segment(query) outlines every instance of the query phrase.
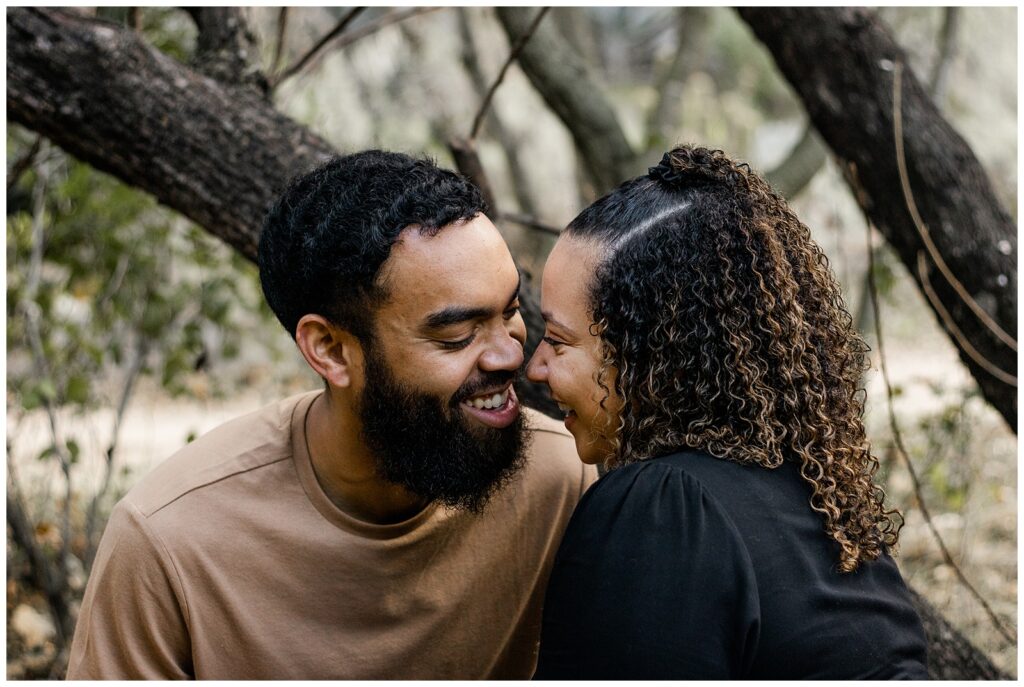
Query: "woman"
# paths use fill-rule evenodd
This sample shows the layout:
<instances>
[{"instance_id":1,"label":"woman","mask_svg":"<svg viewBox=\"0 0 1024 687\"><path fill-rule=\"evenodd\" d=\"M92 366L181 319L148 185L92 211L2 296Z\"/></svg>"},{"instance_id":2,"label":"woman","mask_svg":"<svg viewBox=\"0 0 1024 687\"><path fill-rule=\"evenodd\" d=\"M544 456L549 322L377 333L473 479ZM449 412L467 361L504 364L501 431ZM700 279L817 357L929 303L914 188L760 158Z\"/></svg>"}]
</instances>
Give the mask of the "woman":
<instances>
[{"instance_id":1,"label":"woman","mask_svg":"<svg viewBox=\"0 0 1024 687\"><path fill-rule=\"evenodd\" d=\"M871 480L879 464L868 451L858 390L867 348L856 334L824 255L782 198L748 168L705 148L679 147L645 176L633 179L587 208L568 226L547 260L541 292L546 333L527 369L531 380L548 383L584 463L605 464L610 470L582 498L562 542L547 592L537 679L824 678L926 678L924 634L903 581L887 550L897 542L899 513L885 508L882 490Z\"/></svg>"}]
</instances>

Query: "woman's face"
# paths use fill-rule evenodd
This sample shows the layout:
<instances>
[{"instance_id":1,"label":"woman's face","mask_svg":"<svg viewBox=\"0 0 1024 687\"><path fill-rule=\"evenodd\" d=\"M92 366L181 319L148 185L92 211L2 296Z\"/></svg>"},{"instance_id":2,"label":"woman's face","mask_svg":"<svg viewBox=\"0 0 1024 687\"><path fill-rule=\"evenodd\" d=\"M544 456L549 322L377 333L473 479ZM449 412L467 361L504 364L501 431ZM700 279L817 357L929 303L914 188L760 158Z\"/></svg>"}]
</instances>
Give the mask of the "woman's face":
<instances>
[{"instance_id":1,"label":"woman's face","mask_svg":"<svg viewBox=\"0 0 1024 687\"><path fill-rule=\"evenodd\" d=\"M600 248L588 241L564 237L558 241L548 258L543 272L541 308L546 325L543 339L527 366L527 376L531 381L548 384L552 396L566 414L564 424L574 437L578 453L583 463L594 464L602 463L612 456L613 447L609 439L618 423L618 411L622 404L614 394L605 401L606 411L599 404L605 393L595 379L601 363L600 339L592 334L590 328L592 321L587 292L602 253ZM615 376L613 368L605 373L605 385L612 389Z\"/></svg>"}]
</instances>

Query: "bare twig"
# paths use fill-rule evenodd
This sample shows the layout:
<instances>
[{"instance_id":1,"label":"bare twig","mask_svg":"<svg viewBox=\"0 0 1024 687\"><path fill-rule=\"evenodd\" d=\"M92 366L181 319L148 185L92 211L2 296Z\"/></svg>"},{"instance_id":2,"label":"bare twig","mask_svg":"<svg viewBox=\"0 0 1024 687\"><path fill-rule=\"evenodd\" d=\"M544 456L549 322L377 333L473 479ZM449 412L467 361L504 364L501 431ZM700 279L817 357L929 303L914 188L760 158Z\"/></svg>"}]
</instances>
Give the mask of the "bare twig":
<instances>
[{"instance_id":1,"label":"bare twig","mask_svg":"<svg viewBox=\"0 0 1024 687\"><path fill-rule=\"evenodd\" d=\"M127 22L128 26L135 32L140 32L142 29L142 15L140 7L131 7L128 9Z\"/></svg>"},{"instance_id":2,"label":"bare twig","mask_svg":"<svg viewBox=\"0 0 1024 687\"><path fill-rule=\"evenodd\" d=\"M561 230L548 224L544 223L529 215L520 213L503 213L498 213L498 219L511 222L536 230L557 236L561 234Z\"/></svg>"},{"instance_id":3,"label":"bare twig","mask_svg":"<svg viewBox=\"0 0 1024 687\"><path fill-rule=\"evenodd\" d=\"M469 138L470 142L475 140L484 117L496 91L502 82L508 69L517 58L535 31L540 22L549 11L551 7L543 7L538 12L525 32L517 38L510 50L510 54L495 80L487 92L474 119Z\"/></svg>"},{"instance_id":4,"label":"bare twig","mask_svg":"<svg viewBox=\"0 0 1024 687\"><path fill-rule=\"evenodd\" d=\"M40 174L33 189L33 217L32 226L33 240L25 291L18 307L25 316L27 337L32 353L33 364L38 379L54 380L43 347L40 320L40 308L36 300L41 280L43 252L45 241L44 212L45 206L45 175ZM62 510L60 564L64 565L69 553L70 538L71 488L71 459L59 425L54 399L41 394L43 406L48 416L55 454L66 481L65 499Z\"/></svg>"},{"instance_id":5,"label":"bare twig","mask_svg":"<svg viewBox=\"0 0 1024 687\"><path fill-rule=\"evenodd\" d=\"M903 193L908 210L922 240L930 256L942 275L963 301L985 326L1003 342L1014 351L1018 351L1016 340L1002 329L995 321L970 295L948 267L931 239L929 230L920 216L909 184L903 143L901 102L902 92L902 63L897 61L894 67L893 96L893 122L896 152L896 159Z\"/></svg>"},{"instance_id":6,"label":"bare twig","mask_svg":"<svg viewBox=\"0 0 1024 687\"><path fill-rule=\"evenodd\" d=\"M276 40L275 44L273 57L269 71L271 75L277 74L280 68L280 63L284 53L289 15L289 7L285 6L280 8L278 16Z\"/></svg>"},{"instance_id":7,"label":"bare twig","mask_svg":"<svg viewBox=\"0 0 1024 687\"><path fill-rule=\"evenodd\" d=\"M58 641L63 646L70 638L70 619L66 598L66 565L70 541L70 459L60 431L55 407L52 399L44 397L42 401L48 417L55 451L68 486L65 495L61 528L62 542L56 563L49 561L36 544L32 526L26 514L19 488L10 465L12 458L8 451L8 486L7 519L16 543L22 547L29 559L34 581L46 597L58 631ZM17 308L25 315L26 327L35 373L40 380L52 378L43 348L39 321L40 309L36 301L41 281L43 250L45 241L44 220L46 177L41 172L33 188L32 246L25 289Z\"/></svg>"},{"instance_id":8,"label":"bare twig","mask_svg":"<svg viewBox=\"0 0 1024 687\"><path fill-rule=\"evenodd\" d=\"M507 159L512 187L520 211L530 214L536 214L536 206L529 181L530 175L520 153L521 137L506 126L496 110L491 108L485 118L491 133L499 144ZM477 96L482 99L489 88L489 81L484 75L471 24L469 8L459 7L457 13L460 42L462 46L460 52L461 60L470 78Z\"/></svg>"},{"instance_id":9,"label":"bare twig","mask_svg":"<svg viewBox=\"0 0 1024 687\"><path fill-rule=\"evenodd\" d=\"M390 12L352 31L338 37L334 40L332 46L333 50L339 50L387 26L418 15L425 14L442 8L440 7L415 7L403 10ZM322 59L326 51L321 49L304 66L301 70L293 68L287 70L273 82L275 87L287 79L301 72L306 72Z\"/></svg>"},{"instance_id":10,"label":"bare twig","mask_svg":"<svg viewBox=\"0 0 1024 687\"><path fill-rule=\"evenodd\" d=\"M11 190L25 172L33 165L40 150L43 139L42 136L37 136L35 140L28 150L20 157L16 160L8 172L7 179L7 191L9 194Z\"/></svg>"},{"instance_id":11,"label":"bare twig","mask_svg":"<svg viewBox=\"0 0 1024 687\"><path fill-rule=\"evenodd\" d=\"M480 160L474 140L454 137L448 140L449 149L458 170L478 187L491 214L498 214L498 208L489 179Z\"/></svg>"},{"instance_id":12,"label":"bare twig","mask_svg":"<svg viewBox=\"0 0 1024 687\"><path fill-rule=\"evenodd\" d=\"M279 75L273 77L273 84L278 84L306 68L310 63L319 58L327 45L344 31L358 15L364 11L366 7L354 7L348 11L330 31L326 34L292 65L287 68Z\"/></svg>"},{"instance_id":13,"label":"bare twig","mask_svg":"<svg viewBox=\"0 0 1024 687\"><path fill-rule=\"evenodd\" d=\"M929 281L927 263L924 251L918 251L917 271L924 293L942 320L946 327L970 358L994 377L1007 384L1014 387L1018 386L1017 377L1006 372L996 366L975 349L959 329L935 292Z\"/></svg>"},{"instance_id":14,"label":"bare twig","mask_svg":"<svg viewBox=\"0 0 1024 687\"><path fill-rule=\"evenodd\" d=\"M104 476L101 485L89 504L85 524L85 541L86 547L83 560L86 571L90 570L96 553L95 531L99 506L109 490L114 470L114 460L122 422L133 391L144 364L151 343L145 336L140 336L133 353L133 358L126 374L112 428L110 443L105 454Z\"/></svg>"},{"instance_id":15,"label":"bare twig","mask_svg":"<svg viewBox=\"0 0 1024 687\"><path fill-rule=\"evenodd\" d=\"M13 542L24 551L29 563L30 573L33 582L45 598L57 632L58 645L63 646L70 640L72 631L67 598L66 577L58 572L53 562L47 558L35 540L32 525L26 513L24 502L19 485L12 477L10 452L8 454L8 465L6 517Z\"/></svg>"},{"instance_id":16,"label":"bare twig","mask_svg":"<svg viewBox=\"0 0 1024 687\"><path fill-rule=\"evenodd\" d=\"M960 21L960 8L955 6L943 7L943 22L940 33L938 55L932 69L929 82L932 97L937 103L944 95L949 79L949 74L956 52L956 35Z\"/></svg>"},{"instance_id":17,"label":"bare twig","mask_svg":"<svg viewBox=\"0 0 1024 687\"><path fill-rule=\"evenodd\" d=\"M868 221L867 233L868 239L868 272L871 277L868 281L869 292L874 313L876 341L883 381L886 389L888 417L895 446L907 468L921 513L939 548L944 562L951 567L961 583L982 606L1001 635L1011 643L1016 645L1016 632L1006 628L987 602L969 581L954 560L933 521L925 501L920 481L903 441L894 410L894 394L888 373L882 333L881 315L878 296L874 278L874 257L871 242L872 223Z\"/></svg>"}]
</instances>

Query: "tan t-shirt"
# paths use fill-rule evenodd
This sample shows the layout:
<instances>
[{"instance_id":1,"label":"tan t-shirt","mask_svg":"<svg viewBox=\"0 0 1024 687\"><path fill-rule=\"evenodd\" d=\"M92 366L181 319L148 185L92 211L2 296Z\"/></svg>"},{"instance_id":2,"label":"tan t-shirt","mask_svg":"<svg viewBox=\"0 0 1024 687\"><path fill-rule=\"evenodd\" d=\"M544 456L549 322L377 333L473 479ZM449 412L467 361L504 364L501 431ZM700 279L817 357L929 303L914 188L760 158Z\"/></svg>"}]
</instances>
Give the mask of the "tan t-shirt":
<instances>
[{"instance_id":1,"label":"tan t-shirt","mask_svg":"<svg viewBox=\"0 0 1024 687\"><path fill-rule=\"evenodd\" d=\"M597 474L578 460L571 436L560 424L532 411L526 411L533 442L526 468L477 515L431 506L401 524L377 525L354 519L335 507L320 488L312 469L304 432L305 415L318 391L286 400L226 424L190 444L153 470L116 506L103 537L83 601L69 659L68 678L343 679L403 678L416 679L530 678L536 663L541 604L554 555L574 506Z\"/></svg>"}]
</instances>

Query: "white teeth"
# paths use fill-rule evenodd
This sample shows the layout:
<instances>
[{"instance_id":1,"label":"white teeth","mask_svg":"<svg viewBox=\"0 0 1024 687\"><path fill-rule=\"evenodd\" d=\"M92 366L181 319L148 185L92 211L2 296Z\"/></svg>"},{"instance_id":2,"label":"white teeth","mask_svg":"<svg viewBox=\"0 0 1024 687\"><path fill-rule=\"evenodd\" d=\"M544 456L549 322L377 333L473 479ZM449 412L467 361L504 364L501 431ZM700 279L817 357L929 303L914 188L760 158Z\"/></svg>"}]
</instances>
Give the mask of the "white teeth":
<instances>
[{"instance_id":1,"label":"white teeth","mask_svg":"<svg viewBox=\"0 0 1024 687\"><path fill-rule=\"evenodd\" d=\"M505 391L484 397L478 397L464 401L467 406L479 409L494 409L502 407L506 404L509 396L509 391L507 388Z\"/></svg>"}]
</instances>

